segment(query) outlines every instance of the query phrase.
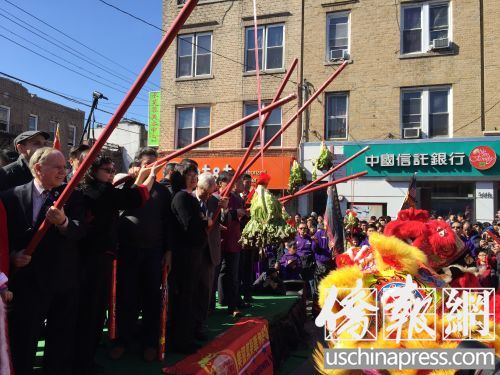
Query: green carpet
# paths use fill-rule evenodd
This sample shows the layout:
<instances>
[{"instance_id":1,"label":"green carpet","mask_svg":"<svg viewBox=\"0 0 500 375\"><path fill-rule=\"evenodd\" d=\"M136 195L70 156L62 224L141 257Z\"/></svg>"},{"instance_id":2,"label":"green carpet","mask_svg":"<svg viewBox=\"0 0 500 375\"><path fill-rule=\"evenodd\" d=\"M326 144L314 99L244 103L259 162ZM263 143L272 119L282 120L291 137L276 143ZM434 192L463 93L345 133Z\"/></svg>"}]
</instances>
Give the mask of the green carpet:
<instances>
[{"instance_id":1,"label":"green carpet","mask_svg":"<svg viewBox=\"0 0 500 375\"><path fill-rule=\"evenodd\" d=\"M134 352L128 352L121 360L115 361L110 360L107 356L107 343L104 343L97 355L96 362L104 367L104 371L99 374L105 375L109 374L132 375L138 375L159 374L163 366L160 362L146 363L142 358L142 354L138 349ZM294 303L297 301L298 297L294 296L255 296L251 308L242 311L244 317L262 317L271 322L286 315ZM209 318L207 323L209 328L208 335L210 340L230 328L238 320L228 316L226 308L217 305L217 309ZM169 366L174 364L184 357L181 355L167 352L166 356L165 365ZM41 341L39 345L39 351L43 350Z\"/></svg>"}]
</instances>

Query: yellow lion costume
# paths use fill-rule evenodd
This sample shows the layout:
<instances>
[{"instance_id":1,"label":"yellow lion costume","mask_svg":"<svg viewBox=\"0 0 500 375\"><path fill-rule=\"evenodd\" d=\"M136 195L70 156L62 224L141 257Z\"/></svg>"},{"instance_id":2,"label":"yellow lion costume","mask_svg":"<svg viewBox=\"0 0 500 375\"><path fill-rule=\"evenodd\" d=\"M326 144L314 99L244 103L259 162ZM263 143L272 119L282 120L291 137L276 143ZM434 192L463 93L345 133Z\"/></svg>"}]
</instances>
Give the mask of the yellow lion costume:
<instances>
[{"instance_id":1,"label":"yellow lion costume","mask_svg":"<svg viewBox=\"0 0 500 375\"><path fill-rule=\"evenodd\" d=\"M368 328L360 326L356 329L345 329L339 334L330 332L331 340L327 340L328 348L399 348L412 349L455 348L460 344L460 333L448 332L447 337L458 341L443 341L443 323L446 328L448 323L440 313L442 289L449 286L427 265L427 257L424 252L395 237L388 237L374 232L369 239L370 247L348 252L341 255L340 267L332 272L322 280L319 286L319 303L322 311L315 321L318 326L324 324L328 328L328 320L325 324L325 315L339 315L342 306L338 303L332 305L329 293L334 289L338 300L348 297L349 293L358 286L377 290L377 296L369 295L363 301L379 306L393 302L391 296L397 286L404 286L408 282L416 286L414 294L415 298L424 298L429 288L435 289L436 313L428 317L427 324L435 324L435 337L430 338L425 330L408 332L408 324L399 330L399 335L413 338L408 340L394 340L394 331L384 338L381 324L375 325L372 318ZM313 354L316 370L322 374L364 374L363 370L325 370L323 365L324 361L324 347L319 343ZM412 374L452 375L456 370L387 370L391 374ZM494 335L494 340L482 342L487 346L496 348L497 356L500 352L500 339ZM377 340L368 341L359 339L359 333L365 337L377 329ZM478 332L480 327L474 325L471 329L474 339L480 340ZM495 322L491 319L488 326L493 330ZM380 321L380 309L375 314ZM500 332L500 325L496 325L496 332ZM370 375L378 372L375 370L369 370ZM375 297L379 303L375 303Z\"/></svg>"}]
</instances>

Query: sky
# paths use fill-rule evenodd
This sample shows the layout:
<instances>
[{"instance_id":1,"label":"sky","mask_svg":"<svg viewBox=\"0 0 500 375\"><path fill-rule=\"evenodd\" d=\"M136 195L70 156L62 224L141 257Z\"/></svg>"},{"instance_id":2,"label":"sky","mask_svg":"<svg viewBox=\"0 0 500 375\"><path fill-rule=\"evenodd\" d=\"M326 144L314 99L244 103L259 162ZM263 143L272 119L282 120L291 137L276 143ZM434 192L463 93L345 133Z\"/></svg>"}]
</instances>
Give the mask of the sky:
<instances>
[{"instance_id":1,"label":"sky","mask_svg":"<svg viewBox=\"0 0 500 375\"><path fill-rule=\"evenodd\" d=\"M109 100L99 100L99 107L110 112L114 112L151 55L161 39L161 31L137 20L107 5L100 0L73 0L69 1L53 0L0 0L0 72L4 73L86 102L91 104L93 91L98 91L104 94ZM104 0L108 3L145 20L161 28L162 12L162 0ZM126 117L146 123L148 113L147 100L149 91L159 90L160 80L160 65L158 65L146 85L127 112ZM23 83L29 92L58 103L85 111L86 118L90 108L83 105L77 104ZM111 115L96 110L95 115L96 122L107 123ZM73 40L53 29L50 26L68 35ZM24 12L28 12L45 23L41 22ZM50 61L36 54L42 55L54 61Z\"/></svg>"}]
</instances>

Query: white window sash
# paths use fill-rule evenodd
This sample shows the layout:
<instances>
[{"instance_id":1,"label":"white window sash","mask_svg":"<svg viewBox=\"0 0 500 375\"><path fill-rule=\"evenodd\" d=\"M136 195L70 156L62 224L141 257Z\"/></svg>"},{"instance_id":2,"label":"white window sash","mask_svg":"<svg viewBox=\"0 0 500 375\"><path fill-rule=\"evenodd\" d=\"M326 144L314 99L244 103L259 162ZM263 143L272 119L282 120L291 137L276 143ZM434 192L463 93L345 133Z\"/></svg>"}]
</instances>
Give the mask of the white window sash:
<instances>
[{"instance_id":1,"label":"white window sash","mask_svg":"<svg viewBox=\"0 0 500 375\"><path fill-rule=\"evenodd\" d=\"M400 108L400 130L403 135L403 101L404 93L415 92L421 92L421 106L420 110L422 138L440 138L438 137L431 137L430 132L430 114L431 116L430 107L430 93L434 91L447 91L447 98L448 112L433 113L436 114L448 114L448 137L453 138L452 119L452 114L453 110L452 105L452 88L449 86L439 86L437 87L428 87L411 89L411 88L404 89L401 93Z\"/></svg>"},{"instance_id":2,"label":"white window sash","mask_svg":"<svg viewBox=\"0 0 500 375\"><path fill-rule=\"evenodd\" d=\"M251 32L253 37L254 33L254 26L246 28L245 37L245 68L244 66L246 72L255 72L256 68L252 70L248 69L248 54L250 53L254 56L256 47L260 51L262 56L261 61L260 71L270 71L283 69L285 61L285 46L286 42L285 37L285 24L270 24L272 25L258 26L257 31L262 30L262 45L259 49L258 40L254 40L254 48L248 48L249 35ZM267 68L267 60L268 50L273 49L277 49L281 47L282 53L282 63L281 67ZM268 30L271 28L281 28L282 34L282 42L281 46L274 46L268 47ZM252 57L254 61L256 57Z\"/></svg>"},{"instance_id":3,"label":"white window sash","mask_svg":"<svg viewBox=\"0 0 500 375\"><path fill-rule=\"evenodd\" d=\"M420 7L421 11L421 46L420 51L409 52L404 54L409 54L424 53L428 51L432 41L430 37L430 8L435 6L446 5L448 10L448 27L447 32L449 40L452 40L452 29L451 2L443 1L430 1L419 5L413 4L401 7L401 18L400 23L402 26L400 36L400 46L401 54L403 54L404 49L404 31L415 30L418 29L410 29L405 27L404 20L405 9L410 9Z\"/></svg>"},{"instance_id":4,"label":"white window sash","mask_svg":"<svg viewBox=\"0 0 500 375\"><path fill-rule=\"evenodd\" d=\"M348 94L330 94L329 96L328 94L327 105L327 111L330 106L328 101L330 100L334 100L334 98L340 98L345 97L346 103L346 114L344 115L336 115L328 113L327 112L326 121L326 134L324 135L328 136L329 130L328 125L329 127L329 120L341 119L345 119L345 132L346 136L342 138L330 138L326 137L324 138L331 139L348 139L349 133L348 127L349 125L349 120L348 116L349 112L349 98Z\"/></svg>"},{"instance_id":5,"label":"white window sash","mask_svg":"<svg viewBox=\"0 0 500 375\"><path fill-rule=\"evenodd\" d=\"M0 105L0 109L7 111L6 112L6 121L5 132L9 132L10 128L10 107Z\"/></svg>"},{"instance_id":6,"label":"white window sash","mask_svg":"<svg viewBox=\"0 0 500 375\"><path fill-rule=\"evenodd\" d=\"M192 70L193 76L206 76L211 74L212 70L212 52L211 54L213 39L212 33L198 33L196 34L195 35L195 42L193 46L193 50L194 52L192 56L194 57L192 57L194 61L193 66L194 64L194 70ZM198 62L198 56L208 56L206 55L210 55L209 69L208 73L201 74L197 74ZM208 36L206 35L210 36L210 51L205 51L203 48L199 54L198 52L198 40L200 36Z\"/></svg>"},{"instance_id":7,"label":"white window sash","mask_svg":"<svg viewBox=\"0 0 500 375\"><path fill-rule=\"evenodd\" d=\"M68 128L68 140L69 140L71 136L71 139L73 147L76 143L76 126L72 125L69 125Z\"/></svg>"},{"instance_id":8,"label":"white window sash","mask_svg":"<svg viewBox=\"0 0 500 375\"><path fill-rule=\"evenodd\" d=\"M336 39L332 39L330 33L330 22L336 18L347 17L347 50L350 55L350 49L351 39L351 17L350 12L334 12L336 13L331 13L327 15L326 29L326 36L327 34L326 43L326 61L329 61L330 57L330 51L335 47L330 43Z\"/></svg>"},{"instance_id":9,"label":"white window sash","mask_svg":"<svg viewBox=\"0 0 500 375\"><path fill-rule=\"evenodd\" d=\"M35 119L34 120L35 127L32 129L31 128L30 126L30 130L39 130L38 129L38 116L36 115L30 114L30 121L31 123L31 119Z\"/></svg>"}]
</instances>

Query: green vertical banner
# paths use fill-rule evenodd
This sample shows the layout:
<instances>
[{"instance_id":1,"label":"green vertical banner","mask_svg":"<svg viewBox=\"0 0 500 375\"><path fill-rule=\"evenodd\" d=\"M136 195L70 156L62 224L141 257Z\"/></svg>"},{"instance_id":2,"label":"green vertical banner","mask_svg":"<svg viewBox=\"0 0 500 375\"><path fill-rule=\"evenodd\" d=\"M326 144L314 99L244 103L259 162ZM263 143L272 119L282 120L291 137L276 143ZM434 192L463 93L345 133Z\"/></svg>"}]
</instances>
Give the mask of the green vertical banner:
<instances>
[{"instance_id":1,"label":"green vertical banner","mask_svg":"<svg viewBox=\"0 0 500 375\"><path fill-rule=\"evenodd\" d=\"M153 91L149 93L149 112L148 135L148 146L159 146L160 136L160 119L161 97L161 91Z\"/></svg>"}]
</instances>

